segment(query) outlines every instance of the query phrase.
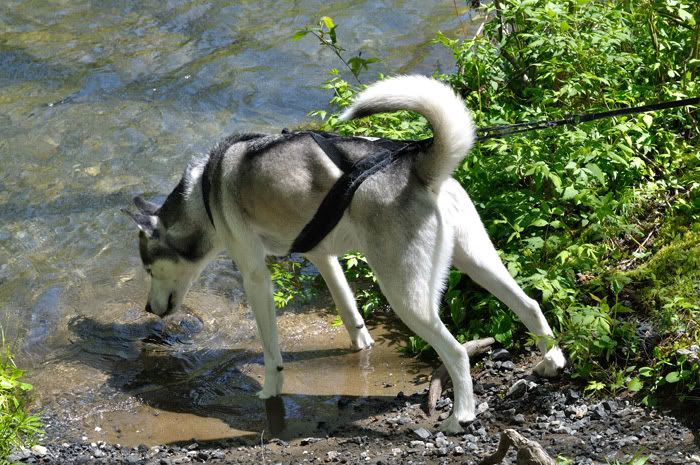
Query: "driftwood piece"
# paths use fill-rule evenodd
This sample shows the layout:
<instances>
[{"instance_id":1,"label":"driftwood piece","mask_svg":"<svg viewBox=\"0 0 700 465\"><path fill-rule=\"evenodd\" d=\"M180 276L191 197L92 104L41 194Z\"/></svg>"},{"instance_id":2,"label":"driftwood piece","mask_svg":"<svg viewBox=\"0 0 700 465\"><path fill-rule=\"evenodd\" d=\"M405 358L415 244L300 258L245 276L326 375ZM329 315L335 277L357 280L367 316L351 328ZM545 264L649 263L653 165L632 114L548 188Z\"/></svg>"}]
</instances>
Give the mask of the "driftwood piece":
<instances>
[{"instance_id":1,"label":"driftwood piece","mask_svg":"<svg viewBox=\"0 0 700 465\"><path fill-rule=\"evenodd\" d=\"M502 462L511 446L515 447L517 451L516 460L516 465L556 465L555 459L551 458L540 444L532 440L525 438L516 431L512 429L506 429L501 435L499 445L497 451L492 455L487 457L478 464L481 465L496 465Z\"/></svg>"},{"instance_id":2,"label":"driftwood piece","mask_svg":"<svg viewBox=\"0 0 700 465\"><path fill-rule=\"evenodd\" d=\"M443 363L434 371L431 378L429 391L427 401L427 413L432 416L435 412L436 404L441 396L442 392L450 378L446 368ZM481 339L469 341L463 344L470 358L484 353L496 342L494 338L489 337Z\"/></svg>"}]
</instances>

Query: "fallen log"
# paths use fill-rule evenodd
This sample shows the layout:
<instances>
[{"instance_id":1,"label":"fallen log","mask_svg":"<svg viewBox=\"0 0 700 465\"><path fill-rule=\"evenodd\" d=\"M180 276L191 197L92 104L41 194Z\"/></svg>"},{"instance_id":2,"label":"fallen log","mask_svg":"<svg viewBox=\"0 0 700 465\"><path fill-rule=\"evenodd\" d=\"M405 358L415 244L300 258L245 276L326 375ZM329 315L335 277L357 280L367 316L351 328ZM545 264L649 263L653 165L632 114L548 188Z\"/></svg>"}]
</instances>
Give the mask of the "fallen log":
<instances>
[{"instance_id":1,"label":"fallen log","mask_svg":"<svg viewBox=\"0 0 700 465\"><path fill-rule=\"evenodd\" d=\"M427 399L427 413L432 416L435 412L436 404L440 397L450 378L449 374L443 363L434 371L431 378L429 391ZM484 353L488 351L491 345L495 344L495 339L491 337L469 341L463 344L470 358Z\"/></svg>"},{"instance_id":2,"label":"fallen log","mask_svg":"<svg viewBox=\"0 0 700 465\"><path fill-rule=\"evenodd\" d=\"M501 435L499 445L497 451L480 462L479 465L496 465L502 462L511 446L515 447L517 452L516 459L516 465L556 465L555 459L551 458L540 444L532 440L525 438L516 431L512 429L506 429Z\"/></svg>"}]
</instances>

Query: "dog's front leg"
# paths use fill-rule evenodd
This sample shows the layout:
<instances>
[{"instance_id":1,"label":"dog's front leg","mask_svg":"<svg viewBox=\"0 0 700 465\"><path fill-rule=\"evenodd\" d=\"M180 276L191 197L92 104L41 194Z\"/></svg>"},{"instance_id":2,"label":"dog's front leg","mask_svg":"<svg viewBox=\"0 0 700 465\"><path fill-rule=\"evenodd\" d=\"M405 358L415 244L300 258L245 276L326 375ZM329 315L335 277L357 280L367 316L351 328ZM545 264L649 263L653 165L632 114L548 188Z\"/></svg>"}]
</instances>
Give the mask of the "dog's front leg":
<instances>
[{"instance_id":1,"label":"dog's front leg","mask_svg":"<svg viewBox=\"0 0 700 465\"><path fill-rule=\"evenodd\" d=\"M263 389L256 394L263 400L280 394L283 383L283 366L278 337L275 310L272 295L272 285L270 275L264 260L264 255L258 260L248 260L243 264L237 260L238 266L242 274L245 292L254 314L263 349L265 370Z\"/></svg>"}]
</instances>

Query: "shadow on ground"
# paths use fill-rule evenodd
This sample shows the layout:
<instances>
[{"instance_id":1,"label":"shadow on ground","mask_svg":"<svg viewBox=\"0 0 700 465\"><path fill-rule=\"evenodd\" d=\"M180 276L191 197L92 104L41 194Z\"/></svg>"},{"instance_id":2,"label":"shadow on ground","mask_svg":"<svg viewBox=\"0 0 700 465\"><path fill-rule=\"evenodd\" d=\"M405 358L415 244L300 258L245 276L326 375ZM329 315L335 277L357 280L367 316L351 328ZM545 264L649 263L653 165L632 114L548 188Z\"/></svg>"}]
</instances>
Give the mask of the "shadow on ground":
<instances>
[{"instance_id":1,"label":"shadow on ground","mask_svg":"<svg viewBox=\"0 0 700 465\"><path fill-rule=\"evenodd\" d=\"M256 393L261 387L257 378L245 373L251 364L263 365L260 353L248 349L208 348L196 347L186 335L164 336L162 324L153 320L135 323L105 323L81 316L72 320L68 327L76 337L70 357L108 374L108 388L127 395L154 409L220 420L238 432L233 438L220 438L232 442L259 441L261 433L287 440L300 437L333 435L343 437L382 435L356 423L389 410L401 403L397 396L371 392L367 395L336 395L346 383L362 383L363 370L374 370L369 361L369 351L356 352L346 349L303 350L283 353L285 363L311 367L308 373L295 373L303 379L294 381L298 394L287 394L263 401L257 398ZM333 385L328 387L329 395L305 394L319 389L304 389L305 382L309 386L325 381L323 367L335 363L357 365L347 371L346 379L334 379L331 383L338 383L336 392ZM379 336L392 346L405 337L397 323ZM221 446L221 439L205 441L198 439L199 444L211 443L212 447ZM413 383L419 374L413 372ZM197 431L193 430L192 437L197 438ZM182 442L164 440L174 444Z\"/></svg>"}]
</instances>

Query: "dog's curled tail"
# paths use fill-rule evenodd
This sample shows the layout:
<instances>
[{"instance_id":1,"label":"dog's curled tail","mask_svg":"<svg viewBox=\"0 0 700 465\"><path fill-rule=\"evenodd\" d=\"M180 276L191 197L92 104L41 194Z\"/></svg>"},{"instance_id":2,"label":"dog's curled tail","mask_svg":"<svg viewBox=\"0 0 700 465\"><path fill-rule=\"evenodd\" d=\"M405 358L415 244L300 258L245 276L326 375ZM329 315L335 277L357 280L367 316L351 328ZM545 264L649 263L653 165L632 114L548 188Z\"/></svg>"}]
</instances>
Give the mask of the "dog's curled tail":
<instances>
[{"instance_id":1,"label":"dog's curled tail","mask_svg":"<svg viewBox=\"0 0 700 465\"><path fill-rule=\"evenodd\" d=\"M436 188L449 177L474 143L475 137L475 129L472 119L461 98L457 96L450 87L438 81L422 76L400 76L376 82L359 94L349 108L339 118L345 120L366 116L376 113L403 110L412 110L424 116L432 127L434 139L428 153L416 161L416 170L421 179L432 188Z\"/></svg>"}]
</instances>

